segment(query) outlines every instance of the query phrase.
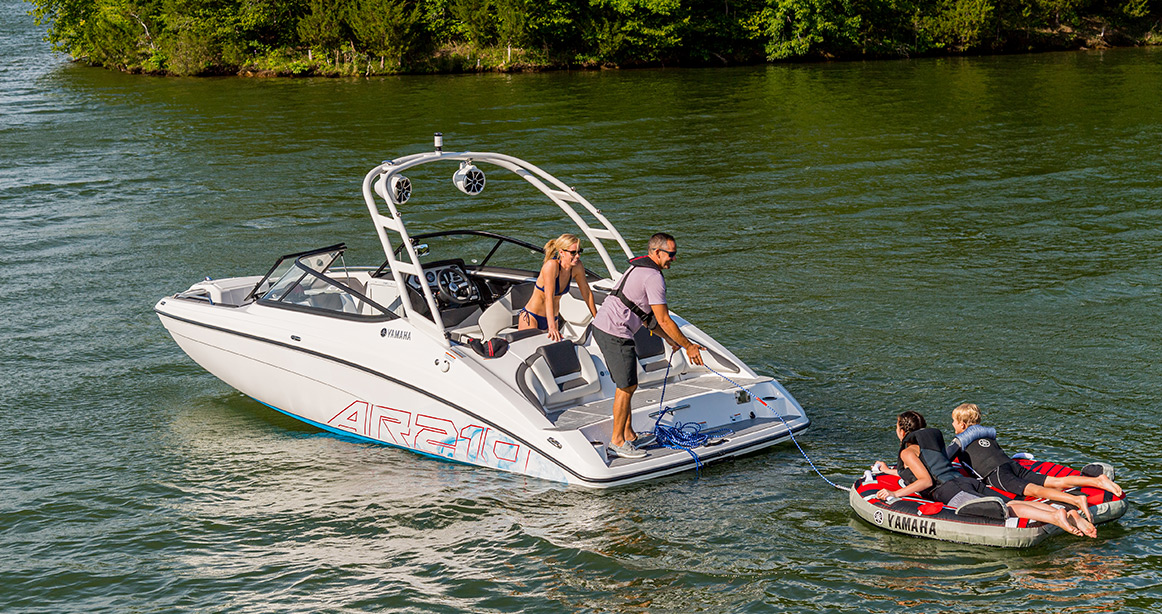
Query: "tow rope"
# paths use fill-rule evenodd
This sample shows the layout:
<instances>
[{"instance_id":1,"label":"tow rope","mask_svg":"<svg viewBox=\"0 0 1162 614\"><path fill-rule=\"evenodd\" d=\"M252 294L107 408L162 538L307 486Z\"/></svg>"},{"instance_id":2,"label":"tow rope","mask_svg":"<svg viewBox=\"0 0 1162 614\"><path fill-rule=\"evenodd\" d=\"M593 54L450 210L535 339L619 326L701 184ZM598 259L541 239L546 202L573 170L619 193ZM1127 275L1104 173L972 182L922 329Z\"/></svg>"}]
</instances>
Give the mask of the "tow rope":
<instances>
[{"instance_id":1,"label":"tow rope","mask_svg":"<svg viewBox=\"0 0 1162 614\"><path fill-rule=\"evenodd\" d=\"M733 429L725 428L701 433L701 424L676 422L673 426L660 425L660 421L667 412L673 413L673 409L663 407L666 384L672 362L668 362L659 405L660 410L654 429L654 433L659 443L665 447L673 449L684 449L694 457L697 471L701 466L700 459L692 449L705 444L712 437L717 437L733 433ZM790 426L780 413L771 408L760 396L756 395L730 378L716 371L704 363L703 367L744 392L768 409L783 422L787 428L788 434L800 453L819 477L834 488L849 492L851 488L835 484L823 474L798 442ZM676 351L671 354L671 360Z\"/></svg>"},{"instance_id":2,"label":"tow rope","mask_svg":"<svg viewBox=\"0 0 1162 614\"><path fill-rule=\"evenodd\" d=\"M660 422L667 412L673 413L674 409L663 406L666 387L673 357L678 352L673 352L668 362L663 382L662 392L659 401L659 412L654 426L653 433L659 445L668 448L678 450L684 450L690 454L695 462L696 475L700 470L702 464L700 457L692 449L704 445L713 437L720 437L731 434L733 430L725 427L711 431L702 432L702 424L696 422L682 423L674 415L674 425L661 425Z\"/></svg>"}]
</instances>

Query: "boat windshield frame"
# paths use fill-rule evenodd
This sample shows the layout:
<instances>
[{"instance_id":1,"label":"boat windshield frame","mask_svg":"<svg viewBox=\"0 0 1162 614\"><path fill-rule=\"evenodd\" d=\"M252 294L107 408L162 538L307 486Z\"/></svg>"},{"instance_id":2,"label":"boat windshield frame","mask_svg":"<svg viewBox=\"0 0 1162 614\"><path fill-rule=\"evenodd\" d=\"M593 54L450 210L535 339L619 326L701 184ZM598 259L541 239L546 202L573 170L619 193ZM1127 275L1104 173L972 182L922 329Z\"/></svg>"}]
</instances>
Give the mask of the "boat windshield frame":
<instances>
[{"instance_id":1,"label":"boat windshield frame","mask_svg":"<svg viewBox=\"0 0 1162 614\"><path fill-rule=\"evenodd\" d=\"M497 240L490 251L482 260L467 267L474 269L480 269L488 266L488 262L506 242L543 255L544 248L522 240L492 232L468 229L456 229L454 230L438 231L419 234L411 237L412 244L418 247L422 246L425 239L430 239L458 235L483 237ZM386 259L372 275L374 277L380 277L390 268L390 261ZM395 255L397 259L403 254L404 246L400 245L395 248ZM424 255L417 251L417 255ZM535 274L538 271L529 271Z\"/></svg>"},{"instance_id":2,"label":"boat windshield frame","mask_svg":"<svg viewBox=\"0 0 1162 614\"><path fill-rule=\"evenodd\" d=\"M386 161L372 169L364 178L361 190L387 260L376 275L382 275L386 266L399 287L404 287L408 275L424 280L425 271L417 251L418 244L410 237L399 207L410 200L410 180L405 196L397 196L391 181L398 177L403 185L403 172L413 167L434 162L460 162L461 171L471 165L490 164L512 172L534 186L570 219L589 242L609 274L610 283L615 283L622 275L604 242L611 242L630 260L634 255L623 237L604 215L571 187L544 171L521 159L493 152L445 152L438 145L436 150ZM408 293L400 294L404 319L446 348L451 345L435 296L427 284L419 284L426 310L417 309ZM519 246L523 242L503 237ZM381 202L388 211L380 211ZM399 250L392 243L398 241Z\"/></svg>"},{"instance_id":3,"label":"boat windshield frame","mask_svg":"<svg viewBox=\"0 0 1162 614\"><path fill-rule=\"evenodd\" d=\"M344 243L281 256L250 292L249 298L262 305L358 321L386 321L401 317L369 298L364 294L326 274L343 255L347 248ZM380 314L355 313L285 301L302 283L308 276L316 280L333 287L372 307ZM267 298L279 282L297 271L302 273L275 298ZM291 266L274 281L269 288L260 293L263 287L288 259L292 261ZM321 261L313 267L303 260L321 254L334 254L324 265Z\"/></svg>"},{"instance_id":4,"label":"boat windshield frame","mask_svg":"<svg viewBox=\"0 0 1162 614\"><path fill-rule=\"evenodd\" d=\"M330 246L303 251L284 255L278 258L263 277L258 281L247 296L245 300L258 300L263 292L260 295L260 290L265 282L271 277L283 262L289 259L296 259L323 253L337 252L341 255L347 248L344 242ZM327 268L332 264L328 263Z\"/></svg>"}]
</instances>

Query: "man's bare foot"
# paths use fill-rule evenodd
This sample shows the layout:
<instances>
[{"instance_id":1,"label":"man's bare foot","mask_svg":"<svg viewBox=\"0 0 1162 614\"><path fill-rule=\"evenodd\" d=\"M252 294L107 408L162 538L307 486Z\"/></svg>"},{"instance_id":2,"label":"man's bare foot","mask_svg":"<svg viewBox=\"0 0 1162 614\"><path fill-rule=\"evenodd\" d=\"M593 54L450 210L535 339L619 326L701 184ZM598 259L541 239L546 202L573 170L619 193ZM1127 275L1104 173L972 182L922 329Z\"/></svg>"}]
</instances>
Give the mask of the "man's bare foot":
<instances>
[{"instance_id":1,"label":"man's bare foot","mask_svg":"<svg viewBox=\"0 0 1162 614\"><path fill-rule=\"evenodd\" d=\"M1071 521L1086 537L1093 538L1097 538L1097 531L1094 525L1075 510L1069 510L1066 514L1069 521Z\"/></svg>"},{"instance_id":2,"label":"man's bare foot","mask_svg":"<svg viewBox=\"0 0 1162 614\"><path fill-rule=\"evenodd\" d=\"M1121 496L1123 493L1122 489L1106 475L1102 474L1096 478L1098 481L1099 487L1117 496Z\"/></svg>"}]
</instances>

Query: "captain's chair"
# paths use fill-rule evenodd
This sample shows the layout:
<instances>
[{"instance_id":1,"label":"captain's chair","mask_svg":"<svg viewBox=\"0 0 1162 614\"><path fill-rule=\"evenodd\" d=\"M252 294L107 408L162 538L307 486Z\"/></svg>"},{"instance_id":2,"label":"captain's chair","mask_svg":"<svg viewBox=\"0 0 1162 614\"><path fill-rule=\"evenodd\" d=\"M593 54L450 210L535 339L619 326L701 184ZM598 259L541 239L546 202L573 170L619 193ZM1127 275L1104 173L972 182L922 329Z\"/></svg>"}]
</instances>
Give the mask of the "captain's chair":
<instances>
[{"instance_id":1,"label":"captain's chair","mask_svg":"<svg viewBox=\"0 0 1162 614\"><path fill-rule=\"evenodd\" d=\"M582 347L569 340L562 341L539 347L517 371L517 383L524 394L545 408L551 408L570 402L599 391L601 387L597 369L590 354Z\"/></svg>"},{"instance_id":2,"label":"captain's chair","mask_svg":"<svg viewBox=\"0 0 1162 614\"><path fill-rule=\"evenodd\" d=\"M646 327L642 326L638 329L633 338L638 361L637 370L639 385L659 382L666 377L667 368L669 364L669 375L674 376L685 372L688 365L684 353L679 350L674 352L678 356L667 356L666 345L662 337L651 333Z\"/></svg>"},{"instance_id":3,"label":"captain's chair","mask_svg":"<svg viewBox=\"0 0 1162 614\"><path fill-rule=\"evenodd\" d=\"M498 336L504 332L509 332L517 326L517 316L520 310L526 305L534 290L534 282L524 282L513 286L484 311L478 321L482 334L482 339L487 340Z\"/></svg>"}]
</instances>

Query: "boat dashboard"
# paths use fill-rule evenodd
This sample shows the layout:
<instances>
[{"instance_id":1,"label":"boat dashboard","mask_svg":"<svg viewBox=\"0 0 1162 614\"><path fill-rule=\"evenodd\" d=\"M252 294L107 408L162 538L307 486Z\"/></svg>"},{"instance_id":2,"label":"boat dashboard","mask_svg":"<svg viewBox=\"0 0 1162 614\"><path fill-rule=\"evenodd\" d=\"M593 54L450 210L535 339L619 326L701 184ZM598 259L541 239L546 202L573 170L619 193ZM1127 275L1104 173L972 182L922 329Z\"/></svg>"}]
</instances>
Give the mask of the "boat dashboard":
<instances>
[{"instance_id":1,"label":"boat dashboard","mask_svg":"<svg viewBox=\"0 0 1162 614\"><path fill-rule=\"evenodd\" d=\"M461 259L454 259L430 263L424 266L424 281L414 275L407 275L404 282L416 293L422 292L422 285L426 284L441 306L460 307L475 304L483 305L491 295L487 286L470 275Z\"/></svg>"}]
</instances>

